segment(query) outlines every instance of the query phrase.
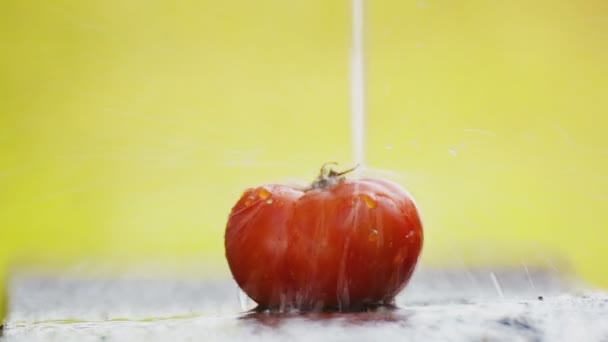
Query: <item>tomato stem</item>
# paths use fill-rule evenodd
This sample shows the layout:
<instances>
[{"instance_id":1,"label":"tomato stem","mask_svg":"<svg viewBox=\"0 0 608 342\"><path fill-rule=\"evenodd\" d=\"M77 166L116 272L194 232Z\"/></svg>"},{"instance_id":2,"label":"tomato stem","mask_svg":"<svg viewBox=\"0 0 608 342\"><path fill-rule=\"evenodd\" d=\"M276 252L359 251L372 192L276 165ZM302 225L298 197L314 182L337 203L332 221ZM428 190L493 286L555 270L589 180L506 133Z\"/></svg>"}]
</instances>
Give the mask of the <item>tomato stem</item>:
<instances>
[{"instance_id":1,"label":"tomato stem","mask_svg":"<svg viewBox=\"0 0 608 342\"><path fill-rule=\"evenodd\" d=\"M330 167L330 165L338 165L338 162L327 162L322 165L320 171L319 176L315 179L311 185L307 190L322 189L328 188L344 180L344 175L349 173L357 169L361 165L359 164L349 169L339 172L337 172Z\"/></svg>"}]
</instances>

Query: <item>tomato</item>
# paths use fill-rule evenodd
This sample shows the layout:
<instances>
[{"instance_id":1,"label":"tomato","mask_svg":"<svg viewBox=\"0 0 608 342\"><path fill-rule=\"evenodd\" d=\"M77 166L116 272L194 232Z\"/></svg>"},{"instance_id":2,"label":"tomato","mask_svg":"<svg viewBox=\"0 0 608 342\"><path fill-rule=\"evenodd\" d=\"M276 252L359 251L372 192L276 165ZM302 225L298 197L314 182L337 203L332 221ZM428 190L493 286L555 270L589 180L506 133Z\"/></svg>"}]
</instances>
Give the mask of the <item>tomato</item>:
<instances>
[{"instance_id":1,"label":"tomato","mask_svg":"<svg viewBox=\"0 0 608 342\"><path fill-rule=\"evenodd\" d=\"M417 208L411 196L398 184L384 179L345 179L344 172L338 173L324 166L318 179L308 188L277 184L268 184L245 191L230 213L225 236L226 257L233 276L240 288L262 308L279 310L296 309L304 310L323 309L356 310L372 305L389 304L408 282L415 268L423 243L423 230Z\"/></svg>"}]
</instances>

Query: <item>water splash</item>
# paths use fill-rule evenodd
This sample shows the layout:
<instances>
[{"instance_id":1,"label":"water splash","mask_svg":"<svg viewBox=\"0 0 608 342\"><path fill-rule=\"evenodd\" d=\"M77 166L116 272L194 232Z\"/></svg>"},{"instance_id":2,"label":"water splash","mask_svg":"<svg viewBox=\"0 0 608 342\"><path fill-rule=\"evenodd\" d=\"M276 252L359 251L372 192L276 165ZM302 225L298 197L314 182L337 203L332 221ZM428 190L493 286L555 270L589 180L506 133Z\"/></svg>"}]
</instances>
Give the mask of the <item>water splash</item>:
<instances>
[{"instance_id":1,"label":"water splash","mask_svg":"<svg viewBox=\"0 0 608 342\"><path fill-rule=\"evenodd\" d=\"M237 295L241 311L245 311L250 310L252 307L251 299L239 288L237 290Z\"/></svg>"}]
</instances>

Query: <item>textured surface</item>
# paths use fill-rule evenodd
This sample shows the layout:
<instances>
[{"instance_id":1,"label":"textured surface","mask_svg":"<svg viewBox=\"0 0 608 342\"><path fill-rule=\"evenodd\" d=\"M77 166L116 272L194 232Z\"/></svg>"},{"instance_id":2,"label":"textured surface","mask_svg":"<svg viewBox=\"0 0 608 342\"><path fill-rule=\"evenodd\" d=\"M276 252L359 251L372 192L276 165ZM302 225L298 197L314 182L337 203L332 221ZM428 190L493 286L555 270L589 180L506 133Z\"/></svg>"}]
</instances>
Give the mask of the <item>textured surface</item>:
<instances>
[{"instance_id":1,"label":"textured surface","mask_svg":"<svg viewBox=\"0 0 608 342\"><path fill-rule=\"evenodd\" d=\"M397 308L360 313L341 313L277 314L244 312L253 305L240 295L233 282L228 280L211 280L128 277L114 278L79 278L72 276L48 276L23 275L14 277L9 290L10 307L2 341L113 341L136 340L156 341L223 340L329 340L334 341L383 340L444 340L465 341L494 340L516 341L605 340L608 334L608 294L582 290L551 273L522 270L504 271L422 271L417 273L410 286L397 300Z\"/></svg>"}]
</instances>

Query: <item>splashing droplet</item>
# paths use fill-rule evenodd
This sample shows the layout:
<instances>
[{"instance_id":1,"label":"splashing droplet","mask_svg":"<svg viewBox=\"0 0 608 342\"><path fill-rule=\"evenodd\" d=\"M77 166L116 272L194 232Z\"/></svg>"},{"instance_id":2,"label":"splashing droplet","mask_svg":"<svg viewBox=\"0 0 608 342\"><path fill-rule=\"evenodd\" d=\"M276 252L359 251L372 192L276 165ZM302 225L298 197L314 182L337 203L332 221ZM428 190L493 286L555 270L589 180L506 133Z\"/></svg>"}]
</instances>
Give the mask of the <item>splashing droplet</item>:
<instances>
[{"instance_id":1,"label":"splashing droplet","mask_svg":"<svg viewBox=\"0 0 608 342\"><path fill-rule=\"evenodd\" d=\"M244 311L249 310L251 307L251 301L249 297L239 288L237 294L237 295L241 310Z\"/></svg>"},{"instance_id":2,"label":"splashing droplet","mask_svg":"<svg viewBox=\"0 0 608 342\"><path fill-rule=\"evenodd\" d=\"M281 293L280 296L280 301L279 312L283 313L287 311L287 299L285 294L283 293Z\"/></svg>"},{"instance_id":3,"label":"splashing droplet","mask_svg":"<svg viewBox=\"0 0 608 342\"><path fill-rule=\"evenodd\" d=\"M258 197L263 200L265 200L269 199L272 195L272 193L268 190L264 188L261 188L258 193Z\"/></svg>"}]
</instances>

